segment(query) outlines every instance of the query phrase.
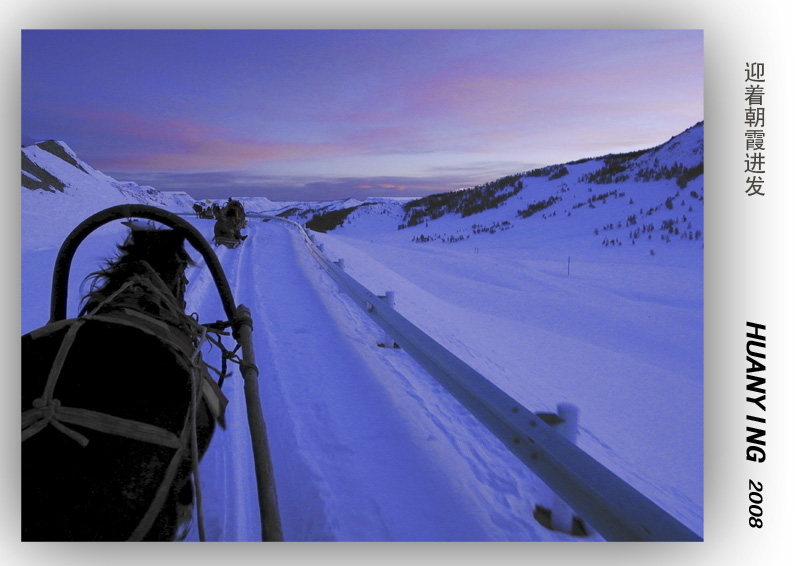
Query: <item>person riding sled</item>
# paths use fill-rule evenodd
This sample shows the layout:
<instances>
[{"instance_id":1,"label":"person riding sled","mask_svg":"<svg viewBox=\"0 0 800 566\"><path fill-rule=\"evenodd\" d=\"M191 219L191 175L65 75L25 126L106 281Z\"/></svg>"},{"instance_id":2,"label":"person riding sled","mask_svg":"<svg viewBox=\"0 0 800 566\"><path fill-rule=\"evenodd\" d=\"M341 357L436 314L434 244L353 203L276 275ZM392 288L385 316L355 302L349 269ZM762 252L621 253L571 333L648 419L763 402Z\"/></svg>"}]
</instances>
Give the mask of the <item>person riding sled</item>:
<instances>
[{"instance_id":1,"label":"person riding sled","mask_svg":"<svg viewBox=\"0 0 800 566\"><path fill-rule=\"evenodd\" d=\"M231 242L237 245L242 241L246 239L248 235L242 235L240 231L240 223L238 222L236 210L231 207L226 207L215 224L214 229L214 240L218 243L222 241Z\"/></svg>"}]
</instances>

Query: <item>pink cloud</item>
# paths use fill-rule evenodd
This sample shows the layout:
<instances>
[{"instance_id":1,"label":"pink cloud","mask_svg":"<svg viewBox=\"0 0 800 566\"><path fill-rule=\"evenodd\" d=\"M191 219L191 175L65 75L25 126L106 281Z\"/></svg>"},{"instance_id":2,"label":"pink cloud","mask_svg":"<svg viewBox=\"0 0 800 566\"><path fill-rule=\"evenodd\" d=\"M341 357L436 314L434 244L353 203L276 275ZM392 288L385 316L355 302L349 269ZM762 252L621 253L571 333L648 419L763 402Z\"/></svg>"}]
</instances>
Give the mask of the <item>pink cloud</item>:
<instances>
[{"instance_id":1,"label":"pink cloud","mask_svg":"<svg viewBox=\"0 0 800 566\"><path fill-rule=\"evenodd\" d=\"M143 116L123 111L79 111L85 118L94 122L94 127L104 130L110 138L133 140L129 142L124 152L115 151L113 155L99 155L94 162L98 167L119 170L147 170L170 171L231 169L243 169L265 163L292 161L352 153L359 150L353 139L346 143L313 142L303 143L287 143L237 135L231 129L186 119L171 119L160 121L151 116Z\"/></svg>"},{"instance_id":2,"label":"pink cloud","mask_svg":"<svg viewBox=\"0 0 800 566\"><path fill-rule=\"evenodd\" d=\"M547 54L543 54L541 62L531 61L530 67L493 65L478 61L464 61L434 75L422 77L414 84L409 84L409 99L413 101L408 112L418 123L429 122L442 125L442 130L454 132L477 132L488 143L502 143L534 137L536 131L555 133L595 121L601 116L604 123L615 123L630 128L633 120L666 115L702 116L702 57L685 58L654 51L643 54L631 53L613 58L591 53L577 65L562 66L549 64Z\"/></svg>"}]
</instances>

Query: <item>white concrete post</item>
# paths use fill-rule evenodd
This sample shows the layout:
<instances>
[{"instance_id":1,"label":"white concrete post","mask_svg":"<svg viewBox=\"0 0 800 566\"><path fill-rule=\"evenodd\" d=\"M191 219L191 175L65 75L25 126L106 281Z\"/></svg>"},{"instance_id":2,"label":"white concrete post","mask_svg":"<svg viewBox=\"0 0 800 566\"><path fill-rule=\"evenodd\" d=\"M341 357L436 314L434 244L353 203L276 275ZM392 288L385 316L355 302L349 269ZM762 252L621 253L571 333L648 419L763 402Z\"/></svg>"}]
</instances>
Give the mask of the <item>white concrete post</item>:
<instances>
[{"instance_id":1,"label":"white concrete post","mask_svg":"<svg viewBox=\"0 0 800 566\"><path fill-rule=\"evenodd\" d=\"M568 403L562 403L557 405L557 411L558 415L563 421L554 427L561 435L574 444L576 443L579 410L576 405ZM574 514L572 509L559 497L553 492L552 503L552 509L551 520L553 529L561 532L570 533L572 532Z\"/></svg>"},{"instance_id":2,"label":"white concrete post","mask_svg":"<svg viewBox=\"0 0 800 566\"><path fill-rule=\"evenodd\" d=\"M579 410L576 405L569 403L561 403L557 405L557 414L564 420L562 433L571 443L575 444L577 440Z\"/></svg>"},{"instance_id":3,"label":"white concrete post","mask_svg":"<svg viewBox=\"0 0 800 566\"><path fill-rule=\"evenodd\" d=\"M395 291L387 291L385 296L381 298L383 298L391 309L395 310ZM383 343L385 347L390 348L394 348L397 346L392 337L387 333L385 333Z\"/></svg>"},{"instance_id":4,"label":"white concrete post","mask_svg":"<svg viewBox=\"0 0 800 566\"><path fill-rule=\"evenodd\" d=\"M345 262L344 258L340 258L338 261L338 264L341 269L344 270L345 266Z\"/></svg>"}]
</instances>

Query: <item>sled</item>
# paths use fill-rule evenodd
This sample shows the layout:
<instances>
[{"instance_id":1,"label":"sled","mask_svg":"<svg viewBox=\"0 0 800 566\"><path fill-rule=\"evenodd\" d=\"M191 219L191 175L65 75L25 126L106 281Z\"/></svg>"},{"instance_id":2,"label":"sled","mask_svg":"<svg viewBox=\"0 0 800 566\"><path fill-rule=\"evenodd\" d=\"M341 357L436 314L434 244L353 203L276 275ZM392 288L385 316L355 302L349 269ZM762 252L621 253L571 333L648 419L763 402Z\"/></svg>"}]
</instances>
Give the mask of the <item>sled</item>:
<instances>
[{"instance_id":1,"label":"sled","mask_svg":"<svg viewBox=\"0 0 800 566\"><path fill-rule=\"evenodd\" d=\"M181 233L186 241L202 256L213 278L228 321L225 325L233 327L233 334L241 350L240 369L244 382L245 395L255 467L255 473L261 518L262 541L282 540L283 536L278 509L273 472L258 389L258 375L252 341L253 324L249 309L244 305L236 306L230 286L216 255L206 239L188 222L167 211L146 205L129 204L116 206L94 214L81 223L66 239L57 255L52 279L50 319L47 326L60 328L73 323L67 316L68 287L71 264L79 246L93 231L112 221L139 218L158 222ZM67 430L66 442L82 438L57 421L70 418L67 410L54 402L52 410L41 419L43 424L29 433L31 437L51 423L60 430ZM163 342L162 331L169 332L169 325L163 323L150 333L153 342ZM129 321L127 317L123 322L134 330L139 329L142 316L138 315ZM135 433L140 436L142 430L149 434L153 427L137 425ZM112 355L107 365L116 365L119 361ZM52 397L49 383L43 397ZM34 412L42 412L34 402ZM23 430L27 426L23 411ZM116 419L112 424L117 425L122 419ZM159 438L165 436L158 430ZM167 440L174 443L171 435ZM57 360L60 365L64 360Z\"/></svg>"},{"instance_id":2,"label":"sled","mask_svg":"<svg viewBox=\"0 0 800 566\"><path fill-rule=\"evenodd\" d=\"M247 236L240 238L229 238L217 236L213 238L214 244L218 246L222 245L230 249L234 249L240 246L244 240Z\"/></svg>"}]
</instances>

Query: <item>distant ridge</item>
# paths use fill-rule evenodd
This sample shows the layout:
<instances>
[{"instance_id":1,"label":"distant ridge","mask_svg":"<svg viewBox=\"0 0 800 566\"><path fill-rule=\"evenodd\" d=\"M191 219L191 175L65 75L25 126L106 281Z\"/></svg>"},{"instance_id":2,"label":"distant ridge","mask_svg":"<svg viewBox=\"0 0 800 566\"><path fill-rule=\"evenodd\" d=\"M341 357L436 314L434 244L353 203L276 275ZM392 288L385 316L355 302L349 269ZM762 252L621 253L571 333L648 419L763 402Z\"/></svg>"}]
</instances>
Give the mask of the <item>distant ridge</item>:
<instances>
[{"instance_id":1,"label":"distant ridge","mask_svg":"<svg viewBox=\"0 0 800 566\"><path fill-rule=\"evenodd\" d=\"M653 148L577 160L516 173L479 186L412 199L344 199L336 201L273 202L264 197L241 197L247 213L274 215L290 218L318 232L359 230L386 231L404 230L411 241L455 243L513 230L529 232L537 241L551 241L565 234L581 234L608 248L645 243L652 254L657 247L683 240L703 246L704 156L704 121L700 122ZM195 199L185 192L163 192L131 182L116 181L82 161L63 141L47 140L22 148L22 192L60 198L59 210L97 210L120 203L137 202L191 214ZM82 207L69 205L81 201Z\"/></svg>"},{"instance_id":2,"label":"distant ridge","mask_svg":"<svg viewBox=\"0 0 800 566\"><path fill-rule=\"evenodd\" d=\"M47 140L21 148L21 185L23 189L53 193L61 193L63 197L69 196L74 199L90 198L104 204L120 204L126 202L135 202L179 210L191 210L191 204L195 201L188 194L179 192L163 193L152 187L140 186L135 183L118 181L102 173L78 158L74 151L63 141Z\"/></svg>"},{"instance_id":3,"label":"distant ridge","mask_svg":"<svg viewBox=\"0 0 800 566\"><path fill-rule=\"evenodd\" d=\"M313 230L348 233L368 224L372 229L407 231L409 239L420 243L435 242L456 243L513 230L527 232L534 241L553 241L568 235L589 238L597 245L611 248L646 244L648 254L663 246L682 240L693 246L703 246L704 156L704 122L701 121L663 143L649 149L607 155L543 167L507 176L476 187L435 194L406 202L384 203L366 202L314 210L310 219L308 210L295 210L292 215Z\"/></svg>"},{"instance_id":4,"label":"distant ridge","mask_svg":"<svg viewBox=\"0 0 800 566\"><path fill-rule=\"evenodd\" d=\"M21 151L21 177L22 239L33 248L59 247L69 231L91 214L112 206L128 203L142 203L178 212L191 212L194 199L186 193L163 193L152 187L143 187L131 182L118 181L102 173L80 159L65 142L53 140L48 140L23 147ZM52 222L56 217L61 221Z\"/></svg>"}]
</instances>

